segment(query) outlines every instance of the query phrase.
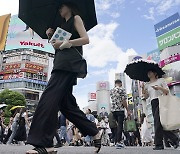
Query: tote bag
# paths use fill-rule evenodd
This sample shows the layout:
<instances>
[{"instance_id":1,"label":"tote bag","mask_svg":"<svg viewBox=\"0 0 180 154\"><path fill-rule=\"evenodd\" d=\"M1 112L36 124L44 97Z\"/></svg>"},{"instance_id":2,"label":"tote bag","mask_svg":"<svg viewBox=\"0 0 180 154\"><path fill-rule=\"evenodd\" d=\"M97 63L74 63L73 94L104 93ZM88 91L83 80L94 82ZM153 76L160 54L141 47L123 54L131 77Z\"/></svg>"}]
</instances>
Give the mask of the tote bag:
<instances>
[{"instance_id":1,"label":"tote bag","mask_svg":"<svg viewBox=\"0 0 180 154\"><path fill-rule=\"evenodd\" d=\"M180 128L180 98L176 97L177 96L168 95L166 96L159 96L159 104L160 120L164 130L175 130Z\"/></svg>"},{"instance_id":2,"label":"tote bag","mask_svg":"<svg viewBox=\"0 0 180 154\"><path fill-rule=\"evenodd\" d=\"M124 123L124 131L127 132L133 132L137 131L136 126L135 120L126 120Z\"/></svg>"}]
</instances>

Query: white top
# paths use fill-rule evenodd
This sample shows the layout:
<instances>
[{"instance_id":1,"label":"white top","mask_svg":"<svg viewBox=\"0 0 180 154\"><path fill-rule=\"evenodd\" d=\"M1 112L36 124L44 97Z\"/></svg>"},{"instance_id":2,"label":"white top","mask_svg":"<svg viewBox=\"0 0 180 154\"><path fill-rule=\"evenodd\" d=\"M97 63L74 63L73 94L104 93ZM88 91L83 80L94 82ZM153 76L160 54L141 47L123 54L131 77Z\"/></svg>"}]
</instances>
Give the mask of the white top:
<instances>
[{"instance_id":1,"label":"white top","mask_svg":"<svg viewBox=\"0 0 180 154\"><path fill-rule=\"evenodd\" d=\"M146 83L145 88L146 91L147 89L150 99L151 100L159 98L158 97L163 95L163 92L160 90L156 90L153 88L151 87L154 86L159 86L169 90L169 88L164 78L161 78L157 79L157 81L151 83L151 82Z\"/></svg>"}]
</instances>

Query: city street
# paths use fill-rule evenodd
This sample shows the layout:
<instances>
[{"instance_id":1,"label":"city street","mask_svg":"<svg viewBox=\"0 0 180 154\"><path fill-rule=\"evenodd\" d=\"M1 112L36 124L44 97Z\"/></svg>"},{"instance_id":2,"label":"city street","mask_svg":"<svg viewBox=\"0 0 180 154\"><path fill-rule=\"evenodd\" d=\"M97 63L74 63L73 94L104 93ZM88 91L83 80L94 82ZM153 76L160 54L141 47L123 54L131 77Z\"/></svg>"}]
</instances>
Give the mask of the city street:
<instances>
[{"instance_id":1,"label":"city street","mask_svg":"<svg viewBox=\"0 0 180 154\"><path fill-rule=\"evenodd\" d=\"M170 149L166 149L162 151L154 151L153 152L152 147L130 147L123 149L116 149L113 147L103 147L100 153L101 154L136 154L180 154L180 149L177 149L175 150L171 148ZM13 146L5 145L0 145L0 154L25 154L26 150L33 148L30 146L23 146L11 145ZM86 147L63 147L58 149L58 154L93 154L93 147L88 148Z\"/></svg>"}]
</instances>

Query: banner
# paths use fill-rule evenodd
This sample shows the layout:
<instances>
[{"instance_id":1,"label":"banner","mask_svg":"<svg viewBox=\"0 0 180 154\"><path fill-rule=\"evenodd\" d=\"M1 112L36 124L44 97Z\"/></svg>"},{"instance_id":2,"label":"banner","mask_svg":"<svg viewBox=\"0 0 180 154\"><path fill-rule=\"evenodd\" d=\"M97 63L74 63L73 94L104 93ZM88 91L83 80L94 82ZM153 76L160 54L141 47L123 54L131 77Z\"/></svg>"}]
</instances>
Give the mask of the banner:
<instances>
[{"instance_id":1,"label":"banner","mask_svg":"<svg viewBox=\"0 0 180 154\"><path fill-rule=\"evenodd\" d=\"M167 83L170 85L172 83L174 84L172 85L178 84L180 81L180 61L176 61L176 62L171 63L164 66L162 69L166 74L164 75L164 79L165 78Z\"/></svg>"},{"instance_id":2,"label":"banner","mask_svg":"<svg viewBox=\"0 0 180 154\"><path fill-rule=\"evenodd\" d=\"M17 15L13 15L15 16L12 16L10 21L8 33L6 46L5 50L9 50L23 48L29 48L44 51L48 53L53 53L55 52L53 47L52 46L47 40L43 39L38 35L27 25L21 20L19 19Z\"/></svg>"},{"instance_id":3,"label":"banner","mask_svg":"<svg viewBox=\"0 0 180 154\"><path fill-rule=\"evenodd\" d=\"M180 26L180 17L178 13L177 13L173 15L160 22L154 26L156 35L156 37L158 37L176 28Z\"/></svg>"},{"instance_id":4,"label":"banner","mask_svg":"<svg viewBox=\"0 0 180 154\"><path fill-rule=\"evenodd\" d=\"M160 53L159 49L155 49L157 50L154 50L150 52L147 53L147 60L152 60L158 63L159 63L160 59Z\"/></svg>"},{"instance_id":5,"label":"banner","mask_svg":"<svg viewBox=\"0 0 180 154\"><path fill-rule=\"evenodd\" d=\"M180 42L180 27L177 28L163 35L161 35L161 36L157 38L159 50L162 50L166 48L176 44Z\"/></svg>"},{"instance_id":6,"label":"banner","mask_svg":"<svg viewBox=\"0 0 180 154\"><path fill-rule=\"evenodd\" d=\"M179 54L172 56L164 60L160 61L159 65L161 66L159 67L163 67L168 64L178 61L180 61L180 54Z\"/></svg>"},{"instance_id":7,"label":"banner","mask_svg":"<svg viewBox=\"0 0 180 154\"><path fill-rule=\"evenodd\" d=\"M3 51L5 47L7 34L8 32L9 23L11 15L9 14L1 16L0 17L0 51Z\"/></svg>"}]
</instances>

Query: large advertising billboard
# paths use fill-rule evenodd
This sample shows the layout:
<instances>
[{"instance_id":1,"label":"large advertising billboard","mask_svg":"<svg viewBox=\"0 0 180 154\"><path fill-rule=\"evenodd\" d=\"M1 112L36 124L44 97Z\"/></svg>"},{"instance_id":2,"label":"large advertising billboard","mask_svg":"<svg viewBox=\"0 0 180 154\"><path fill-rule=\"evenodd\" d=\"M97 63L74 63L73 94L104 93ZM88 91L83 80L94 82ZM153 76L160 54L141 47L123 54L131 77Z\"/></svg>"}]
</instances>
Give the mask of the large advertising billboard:
<instances>
[{"instance_id":1,"label":"large advertising billboard","mask_svg":"<svg viewBox=\"0 0 180 154\"><path fill-rule=\"evenodd\" d=\"M159 49L158 49L151 51L147 53L147 58L148 60L152 60L158 63L160 62L160 53Z\"/></svg>"},{"instance_id":2,"label":"large advertising billboard","mask_svg":"<svg viewBox=\"0 0 180 154\"><path fill-rule=\"evenodd\" d=\"M11 17L8 32L6 46L5 50L10 50L22 48L28 48L35 49L43 51L50 53L54 53L54 50L52 46L47 40L43 39L42 39L30 28L20 19L19 19L17 15L15 15Z\"/></svg>"},{"instance_id":3,"label":"large advertising billboard","mask_svg":"<svg viewBox=\"0 0 180 154\"><path fill-rule=\"evenodd\" d=\"M1 16L0 17L0 51L3 51L5 47L7 35L8 31L9 23L11 15L9 14Z\"/></svg>"},{"instance_id":4,"label":"large advertising billboard","mask_svg":"<svg viewBox=\"0 0 180 154\"><path fill-rule=\"evenodd\" d=\"M170 31L163 35L162 35L159 37L157 39L159 50L162 50L166 48L176 44L180 42L180 27L179 27L177 28L176 28Z\"/></svg>"},{"instance_id":5,"label":"large advertising billboard","mask_svg":"<svg viewBox=\"0 0 180 154\"><path fill-rule=\"evenodd\" d=\"M154 26L156 35L156 37L158 37L176 28L180 26L180 17L178 13L175 13L175 14L171 16L160 22Z\"/></svg>"}]
</instances>

